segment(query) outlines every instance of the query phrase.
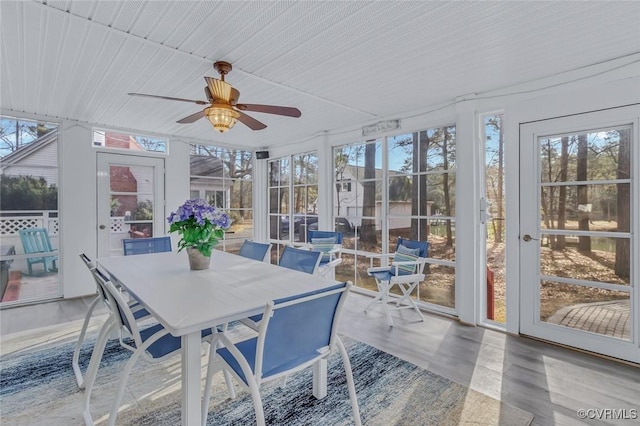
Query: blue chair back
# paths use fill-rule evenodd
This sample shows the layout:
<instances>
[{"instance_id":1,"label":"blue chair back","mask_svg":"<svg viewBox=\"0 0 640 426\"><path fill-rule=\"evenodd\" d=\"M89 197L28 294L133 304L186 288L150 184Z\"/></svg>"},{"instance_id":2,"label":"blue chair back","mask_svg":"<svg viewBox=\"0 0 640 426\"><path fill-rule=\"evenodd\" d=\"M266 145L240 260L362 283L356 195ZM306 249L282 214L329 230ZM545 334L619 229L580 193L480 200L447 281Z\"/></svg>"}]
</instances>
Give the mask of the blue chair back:
<instances>
[{"instance_id":1,"label":"blue chair back","mask_svg":"<svg viewBox=\"0 0 640 426\"><path fill-rule=\"evenodd\" d=\"M335 244L342 244L343 238L343 232L325 231L310 230L307 235L308 235L307 243L311 243L313 238L330 238L335 237Z\"/></svg>"},{"instance_id":2,"label":"blue chair back","mask_svg":"<svg viewBox=\"0 0 640 426\"><path fill-rule=\"evenodd\" d=\"M160 236L162 237L143 238L123 239L124 256L133 255L146 254L151 253L168 252L172 251L170 236Z\"/></svg>"},{"instance_id":3,"label":"blue chair back","mask_svg":"<svg viewBox=\"0 0 640 426\"><path fill-rule=\"evenodd\" d=\"M263 317L268 318L263 342L261 371L263 377L268 377L293 368L316 358L322 353L321 349L331 346L337 329L338 317L350 286L345 283L341 283L325 289L274 301L271 314Z\"/></svg>"},{"instance_id":4,"label":"blue chair back","mask_svg":"<svg viewBox=\"0 0 640 426\"><path fill-rule=\"evenodd\" d=\"M286 246L279 260L279 266L311 274L315 273L320 261L322 254L321 252L317 252L299 249L288 246Z\"/></svg>"},{"instance_id":5,"label":"blue chair back","mask_svg":"<svg viewBox=\"0 0 640 426\"><path fill-rule=\"evenodd\" d=\"M238 254L244 257L260 261L266 261L267 255L270 251L271 247L271 244L260 243L248 240L245 240Z\"/></svg>"},{"instance_id":6,"label":"blue chair back","mask_svg":"<svg viewBox=\"0 0 640 426\"><path fill-rule=\"evenodd\" d=\"M411 249L419 249L420 251L419 257L424 258L428 257L428 251L429 243L425 241L419 241L411 240L400 237L398 239L396 249L401 245Z\"/></svg>"}]
</instances>

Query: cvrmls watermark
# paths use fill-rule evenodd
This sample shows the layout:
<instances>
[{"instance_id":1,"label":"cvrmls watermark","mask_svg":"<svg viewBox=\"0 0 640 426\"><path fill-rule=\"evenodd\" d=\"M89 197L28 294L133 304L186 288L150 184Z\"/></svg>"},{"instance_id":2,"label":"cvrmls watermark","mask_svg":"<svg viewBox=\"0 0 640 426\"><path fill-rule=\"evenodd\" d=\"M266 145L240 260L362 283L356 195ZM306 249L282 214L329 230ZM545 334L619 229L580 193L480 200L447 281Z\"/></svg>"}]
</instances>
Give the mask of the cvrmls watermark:
<instances>
[{"instance_id":1,"label":"cvrmls watermark","mask_svg":"<svg viewBox=\"0 0 640 426\"><path fill-rule=\"evenodd\" d=\"M637 409L626 409L596 408L594 409L577 409L577 417L581 419L602 420L635 420L639 418L639 414Z\"/></svg>"}]
</instances>

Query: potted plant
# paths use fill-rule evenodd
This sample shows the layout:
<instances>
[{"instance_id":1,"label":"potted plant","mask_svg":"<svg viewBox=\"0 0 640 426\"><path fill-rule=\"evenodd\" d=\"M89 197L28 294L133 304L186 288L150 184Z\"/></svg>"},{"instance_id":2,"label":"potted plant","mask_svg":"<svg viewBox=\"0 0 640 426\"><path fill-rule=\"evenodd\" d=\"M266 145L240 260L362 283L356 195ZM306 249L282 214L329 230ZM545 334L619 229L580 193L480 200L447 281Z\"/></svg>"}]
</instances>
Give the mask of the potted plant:
<instances>
[{"instance_id":1,"label":"potted plant","mask_svg":"<svg viewBox=\"0 0 640 426\"><path fill-rule=\"evenodd\" d=\"M224 231L230 227L231 220L228 214L209 204L204 199L189 199L167 218L170 227L169 232L178 232L181 236L178 246L178 253L186 248L189 258L191 269L195 270L208 269L212 250L219 240L224 237Z\"/></svg>"}]
</instances>

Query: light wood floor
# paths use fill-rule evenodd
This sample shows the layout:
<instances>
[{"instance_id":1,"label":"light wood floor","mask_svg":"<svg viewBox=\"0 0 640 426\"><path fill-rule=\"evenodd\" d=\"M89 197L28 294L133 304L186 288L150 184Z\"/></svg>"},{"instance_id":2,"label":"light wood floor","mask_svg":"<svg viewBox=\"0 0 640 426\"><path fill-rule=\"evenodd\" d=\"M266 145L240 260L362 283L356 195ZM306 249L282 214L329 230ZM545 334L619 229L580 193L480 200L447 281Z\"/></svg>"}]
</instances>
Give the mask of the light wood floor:
<instances>
[{"instance_id":1,"label":"light wood floor","mask_svg":"<svg viewBox=\"0 0 640 426\"><path fill-rule=\"evenodd\" d=\"M629 365L522 337L513 336L485 328L465 326L452 319L426 314L424 322L417 322L415 314L408 310L393 314L395 324L393 328L388 327L384 316L378 307L366 314L362 310L371 298L353 292L349 297L340 325L341 333L371 345L433 372L490 396L526 410L534 414L534 425L627 425L640 424L640 367ZM90 299L76 299L0 310L2 337L22 331L83 318ZM579 419L577 413L579 409L592 410L615 410L630 417L637 413L636 419Z\"/></svg>"}]
</instances>

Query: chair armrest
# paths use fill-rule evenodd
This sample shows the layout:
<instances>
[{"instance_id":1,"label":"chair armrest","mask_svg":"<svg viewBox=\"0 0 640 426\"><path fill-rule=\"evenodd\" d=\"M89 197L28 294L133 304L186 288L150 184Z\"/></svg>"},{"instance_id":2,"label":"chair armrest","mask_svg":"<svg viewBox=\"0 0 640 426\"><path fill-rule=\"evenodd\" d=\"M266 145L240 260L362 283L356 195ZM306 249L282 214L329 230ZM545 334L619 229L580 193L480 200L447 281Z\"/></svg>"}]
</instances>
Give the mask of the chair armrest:
<instances>
[{"instance_id":1,"label":"chair armrest","mask_svg":"<svg viewBox=\"0 0 640 426\"><path fill-rule=\"evenodd\" d=\"M321 266L323 268L327 268L329 269L334 268L343 262L341 258L337 258Z\"/></svg>"},{"instance_id":2,"label":"chair armrest","mask_svg":"<svg viewBox=\"0 0 640 426\"><path fill-rule=\"evenodd\" d=\"M370 275L373 272L382 272L389 271L390 269L390 267L371 267L367 269L367 273Z\"/></svg>"},{"instance_id":3,"label":"chair armrest","mask_svg":"<svg viewBox=\"0 0 640 426\"><path fill-rule=\"evenodd\" d=\"M394 253L376 253L366 254L366 253L362 255L371 259L378 258L389 258L394 256L396 254Z\"/></svg>"},{"instance_id":4,"label":"chair armrest","mask_svg":"<svg viewBox=\"0 0 640 426\"><path fill-rule=\"evenodd\" d=\"M412 274L408 275L396 275L391 277L391 282L406 282L423 281L425 278L425 274Z\"/></svg>"},{"instance_id":5,"label":"chair armrest","mask_svg":"<svg viewBox=\"0 0 640 426\"><path fill-rule=\"evenodd\" d=\"M375 259L379 259L381 260L385 258L389 258L393 257L395 253L367 253L362 256L367 257L370 259L370 267L369 269L373 268L373 260Z\"/></svg>"}]
</instances>

